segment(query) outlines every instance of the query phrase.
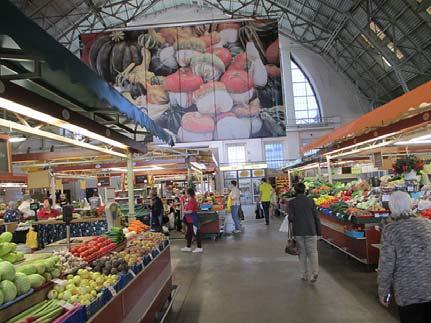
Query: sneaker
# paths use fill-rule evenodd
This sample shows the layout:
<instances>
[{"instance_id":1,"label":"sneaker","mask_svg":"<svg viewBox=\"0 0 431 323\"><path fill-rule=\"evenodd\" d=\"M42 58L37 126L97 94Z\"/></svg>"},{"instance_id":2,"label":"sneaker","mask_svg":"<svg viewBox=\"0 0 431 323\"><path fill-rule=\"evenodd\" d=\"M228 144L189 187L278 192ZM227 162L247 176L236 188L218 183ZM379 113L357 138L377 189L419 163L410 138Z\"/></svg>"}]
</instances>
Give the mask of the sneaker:
<instances>
[{"instance_id":1,"label":"sneaker","mask_svg":"<svg viewBox=\"0 0 431 323\"><path fill-rule=\"evenodd\" d=\"M234 234L239 233L241 233L241 230L234 230L233 232Z\"/></svg>"},{"instance_id":2,"label":"sneaker","mask_svg":"<svg viewBox=\"0 0 431 323\"><path fill-rule=\"evenodd\" d=\"M182 250L180 251L185 252L190 252L193 250L189 247L184 247L180 249Z\"/></svg>"},{"instance_id":3,"label":"sneaker","mask_svg":"<svg viewBox=\"0 0 431 323\"><path fill-rule=\"evenodd\" d=\"M203 249L201 248L196 248L191 252L194 253L202 253L203 251Z\"/></svg>"},{"instance_id":4,"label":"sneaker","mask_svg":"<svg viewBox=\"0 0 431 323\"><path fill-rule=\"evenodd\" d=\"M308 281L308 278L305 276L304 276L300 279L303 281Z\"/></svg>"},{"instance_id":5,"label":"sneaker","mask_svg":"<svg viewBox=\"0 0 431 323\"><path fill-rule=\"evenodd\" d=\"M311 283L315 283L316 282L318 278L318 274L313 274L313 275L310 281Z\"/></svg>"}]
</instances>

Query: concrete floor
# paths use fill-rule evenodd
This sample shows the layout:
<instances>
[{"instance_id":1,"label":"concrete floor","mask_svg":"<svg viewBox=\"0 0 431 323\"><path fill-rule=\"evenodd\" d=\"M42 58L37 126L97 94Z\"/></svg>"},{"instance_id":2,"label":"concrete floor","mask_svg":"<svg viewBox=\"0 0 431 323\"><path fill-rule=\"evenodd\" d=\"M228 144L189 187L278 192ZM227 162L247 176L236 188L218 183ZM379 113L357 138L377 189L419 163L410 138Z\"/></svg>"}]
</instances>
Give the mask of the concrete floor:
<instances>
[{"instance_id":1,"label":"concrete floor","mask_svg":"<svg viewBox=\"0 0 431 323\"><path fill-rule=\"evenodd\" d=\"M244 233L238 236L228 236L217 241L204 240L204 254L181 253L179 249L183 246L184 240L174 240L172 244L172 260L174 271L174 282L179 288L173 307L165 322L170 323L264 323L268 322L305 323L353 323L366 322L381 323L398 322L395 309L389 311L378 304L376 293L376 274L354 260L347 258L339 251L319 241L321 271L318 282L314 285L300 280L299 265L297 257L284 254L285 234L278 231L281 219L273 219L270 226L265 226L262 220L255 220L250 211L243 225Z\"/></svg>"}]
</instances>

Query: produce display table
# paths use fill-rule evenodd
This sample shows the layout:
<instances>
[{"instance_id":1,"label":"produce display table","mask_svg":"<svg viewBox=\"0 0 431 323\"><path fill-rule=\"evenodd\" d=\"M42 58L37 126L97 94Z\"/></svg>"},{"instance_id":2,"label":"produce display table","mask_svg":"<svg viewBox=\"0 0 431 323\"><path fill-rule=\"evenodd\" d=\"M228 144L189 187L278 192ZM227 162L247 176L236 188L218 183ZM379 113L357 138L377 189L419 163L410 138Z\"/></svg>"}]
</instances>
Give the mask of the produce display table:
<instances>
[{"instance_id":1,"label":"produce display table","mask_svg":"<svg viewBox=\"0 0 431 323\"><path fill-rule=\"evenodd\" d=\"M368 265L374 265L378 264L379 250L372 246L380 242L380 232L374 228L376 220L372 218L370 224L363 221L361 223L365 225L365 237L356 238L345 234L345 226L352 224L352 222L337 217L333 215L329 215L319 211L322 227L322 237L324 241L357 260Z\"/></svg>"},{"instance_id":2,"label":"produce display table","mask_svg":"<svg viewBox=\"0 0 431 323\"><path fill-rule=\"evenodd\" d=\"M38 244L39 248L44 248L44 246L59 240L66 238L66 225L63 221L57 220L41 220L34 223L34 227L38 234ZM89 218L74 219L71 223L71 237L94 236L99 235L107 231L107 223L105 218L95 217L87 217Z\"/></svg>"},{"instance_id":3,"label":"produce display table","mask_svg":"<svg viewBox=\"0 0 431 323\"><path fill-rule=\"evenodd\" d=\"M200 224L200 233L203 238L210 238L215 239L221 236L223 232L221 223L224 223L219 218L224 215L224 211L218 211L220 212L212 211L199 211L198 213Z\"/></svg>"},{"instance_id":4,"label":"produce display table","mask_svg":"<svg viewBox=\"0 0 431 323\"><path fill-rule=\"evenodd\" d=\"M128 322L132 323L141 322L155 322L157 314L161 313L166 302L170 299L173 288L172 283L172 276L170 254L170 247L169 245L164 249L123 289L98 311L89 321L95 323L118 322Z\"/></svg>"}]
</instances>

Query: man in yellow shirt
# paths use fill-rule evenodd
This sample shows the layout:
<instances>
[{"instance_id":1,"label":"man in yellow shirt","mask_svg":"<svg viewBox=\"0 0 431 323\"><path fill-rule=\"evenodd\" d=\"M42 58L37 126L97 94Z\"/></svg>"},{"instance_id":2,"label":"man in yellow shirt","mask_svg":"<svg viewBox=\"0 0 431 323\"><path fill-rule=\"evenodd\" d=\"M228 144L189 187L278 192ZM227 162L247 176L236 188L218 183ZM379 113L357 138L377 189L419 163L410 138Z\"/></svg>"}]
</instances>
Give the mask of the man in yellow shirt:
<instances>
[{"instance_id":1,"label":"man in yellow shirt","mask_svg":"<svg viewBox=\"0 0 431 323\"><path fill-rule=\"evenodd\" d=\"M273 189L271 185L269 184L265 178L262 178L262 182L260 186L259 185L260 197L260 201L262 205L264 213L265 219L265 224L269 226L269 212L270 204L273 193Z\"/></svg>"}]
</instances>

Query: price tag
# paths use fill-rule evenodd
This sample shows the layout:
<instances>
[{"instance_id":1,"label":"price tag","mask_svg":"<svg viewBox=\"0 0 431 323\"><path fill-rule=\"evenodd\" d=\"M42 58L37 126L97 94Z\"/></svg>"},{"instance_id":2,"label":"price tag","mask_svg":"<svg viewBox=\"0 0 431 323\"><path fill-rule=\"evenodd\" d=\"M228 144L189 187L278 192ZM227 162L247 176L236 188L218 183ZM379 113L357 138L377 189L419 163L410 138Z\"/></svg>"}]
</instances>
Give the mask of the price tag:
<instances>
[{"instance_id":1,"label":"price tag","mask_svg":"<svg viewBox=\"0 0 431 323\"><path fill-rule=\"evenodd\" d=\"M157 253L161 253L161 250L158 248L155 249L159 252Z\"/></svg>"},{"instance_id":2,"label":"price tag","mask_svg":"<svg viewBox=\"0 0 431 323\"><path fill-rule=\"evenodd\" d=\"M134 277L136 277L136 275L133 270L129 269L129 273Z\"/></svg>"},{"instance_id":3,"label":"price tag","mask_svg":"<svg viewBox=\"0 0 431 323\"><path fill-rule=\"evenodd\" d=\"M408 186L407 189L408 192L413 192L414 191L414 187L412 186Z\"/></svg>"},{"instance_id":4,"label":"price tag","mask_svg":"<svg viewBox=\"0 0 431 323\"><path fill-rule=\"evenodd\" d=\"M50 280L56 284L62 285L66 285L67 284L67 280L64 280L56 278L54 279Z\"/></svg>"},{"instance_id":5,"label":"price tag","mask_svg":"<svg viewBox=\"0 0 431 323\"><path fill-rule=\"evenodd\" d=\"M117 293L113 287L111 286L109 286L108 289L111 293L114 298L117 294Z\"/></svg>"},{"instance_id":6,"label":"price tag","mask_svg":"<svg viewBox=\"0 0 431 323\"><path fill-rule=\"evenodd\" d=\"M153 256L151 252L148 254L151 260L153 259Z\"/></svg>"},{"instance_id":7,"label":"price tag","mask_svg":"<svg viewBox=\"0 0 431 323\"><path fill-rule=\"evenodd\" d=\"M92 267L86 266L85 269L89 271L92 271L93 268Z\"/></svg>"},{"instance_id":8,"label":"price tag","mask_svg":"<svg viewBox=\"0 0 431 323\"><path fill-rule=\"evenodd\" d=\"M71 304L67 302L63 301L59 300L61 301L58 301L58 304L65 309L69 311L73 309L74 309L74 305Z\"/></svg>"}]
</instances>

